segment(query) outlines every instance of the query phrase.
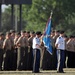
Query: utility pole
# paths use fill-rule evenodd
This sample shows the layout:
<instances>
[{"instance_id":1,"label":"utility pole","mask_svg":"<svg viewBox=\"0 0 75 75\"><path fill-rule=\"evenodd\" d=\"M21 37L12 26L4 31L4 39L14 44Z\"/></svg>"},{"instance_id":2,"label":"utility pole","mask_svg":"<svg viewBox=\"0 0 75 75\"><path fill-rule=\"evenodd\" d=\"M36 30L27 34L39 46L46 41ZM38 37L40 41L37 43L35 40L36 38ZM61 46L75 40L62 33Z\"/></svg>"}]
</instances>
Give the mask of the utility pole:
<instances>
[{"instance_id":1,"label":"utility pole","mask_svg":"<svg viewBox=\"0 0 75 75\"><path fill-rule=\"evenodd\" d=\"M14 4L11 4L11 29L14 29Z\"/></svg>"},{"instance_id":2,"label":"utility pole","mask_svg":"<svg viewBox=\"0 0 75 75\"><path fill-rule=\"evenodd\" d=\"M20 13L19 14L20 18L19 16L20 20L20 25L19 23L20 26L19 31L23 30L22 29L22 4L19 5L20 9Z\"/></svg>"},{"instance_id":3,"label":"utility pole","mask_svg":"<svg viewBox=\"0 0 75 75\"><path fill-rule=\"evenodd\" d=\"M2 21L1 23L2 15L1 4L0 5L0 30L1 32L1 27Z\"/></svg>"},{"instance_id":4,"label":"utility pole","mask_svg":"<svg viewBox=\"0 0 75 75\"><path fill-rule=\"evenodd\" d=\"M16 4L15 7L15 31L18 31L18 27L17 24L18 24L17 21L18 23L18 18L17 13L18 15L18 9Z\"/></svg>"}]
</instances>

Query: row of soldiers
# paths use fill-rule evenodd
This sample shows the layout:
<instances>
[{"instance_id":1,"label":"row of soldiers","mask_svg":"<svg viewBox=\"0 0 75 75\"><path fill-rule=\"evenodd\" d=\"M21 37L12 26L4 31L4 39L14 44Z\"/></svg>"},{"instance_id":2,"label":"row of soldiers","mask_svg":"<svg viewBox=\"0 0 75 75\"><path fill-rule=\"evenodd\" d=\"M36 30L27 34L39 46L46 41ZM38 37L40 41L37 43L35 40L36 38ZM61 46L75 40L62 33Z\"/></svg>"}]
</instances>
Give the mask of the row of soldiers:
<instances>
[{"instance_id":1,"label":"row of soldiers","mask_svg":"<svg viewBox=\"0 0 75 75\"><path fill-rule=\"evenodd\" d=\"M30 32L32 33L25 31L21 31L20 33L18 32L13 31L15 30L10 30L10 32L6 32L6 33L5 37L3 33L0 33L0 70L32 70L33 66L33 52L32 45L32 41L35 36L35 32ZM50 55L47 51L43 44L40 46L42 46L41 49L41 57L40 64L40 68L44 70L49 69L56 69L57 65L57 61L56 52L55 44L56 40L60 33L60 31L52 31L50 37L51 38L51 42L53 50L53 55ZM71 68L75 68L75 63L74 65L75 61L74 57L75 55L75 38L72 36L69 37L71 38L67 38L67 36L63 36L65 37L66 48L65 49L65 60L64 65L65 63L64 67L66 67L65 61L66 63L66 57L68 57L67 62L67 67Z\"/></svg>"},{"instance_id":2,"label":"row of soldiers","mask_svg":"<svg viewBox=\"0 0 75 75\"><path fill-rule=\"evenodd\" d=\"M49 69L54 70L56 70L57 66L57 54L56 53L57 49L55 48L55 44L56 40L59 36L60 34L60 30L55 30L54 32L54 29L51 33L51 35L50 35L52 47L53 53L51 56L46 49L45 47L42 52L42 59L43 57L42 62L41 68L44 70L51 70ZM64 36L65 40L65 55L64 68L67 68L65 67L70 68L75 68L75 58L74 60L75 54L75 36L71 35L69 37L65 34Z\"/></svg>"},{"instance_id":3,"label":"row of soldiers","mask_svg":"<svg viewBox=\"0 0 75 75\"><path fill-rule=\"evenodd\" d=\"M75 36L71 35L69 37L65 34L64 33L65 43L65 56L64 67L71 68L75 68L75 58L74 60L75 54ZM59 29L58 31L52 31L51 35L52 39L52 43L53 51L55 52L53 56L53 58L56 52L55 44L56 40L60 33ZM56 58L56 60L57 60L57 59Z\"/></svg>"},{"instance_id":4,"label":"row of soldiers","mask_svg":"<svg viewBox=\"0 0 75 75\"><path fill-rule=\"evenodd\" d=\"M16 34L14 30L10 30L10 32L6 32L6 33L5 37L3 33L0 33L0 70L17 70L15 69L20 70L32 70L32 65L33 67L32 63L33 65L33 56L32 53L33 55L32 50L32 40L35 35L35 32L31 32L30 34L30 32L22 31L20 32L22 33L16 32Z\"/></svg>"}]
</instances>

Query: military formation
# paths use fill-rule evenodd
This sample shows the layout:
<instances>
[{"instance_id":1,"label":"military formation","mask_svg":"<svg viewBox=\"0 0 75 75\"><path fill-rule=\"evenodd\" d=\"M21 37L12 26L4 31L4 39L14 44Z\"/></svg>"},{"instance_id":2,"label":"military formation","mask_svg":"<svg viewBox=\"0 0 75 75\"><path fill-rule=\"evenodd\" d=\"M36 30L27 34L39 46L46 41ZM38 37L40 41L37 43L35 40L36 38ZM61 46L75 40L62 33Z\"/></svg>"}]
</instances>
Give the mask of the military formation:
<instances>
[{"instance_id":1,"label":"military formation","mask_svg":"<svg viewBox=\"0 0 75 75\"><path fill-rule=\"evenodd\" d=\"M60 35L60 31L53 30L51 33L50 37L51 41L51 45L53 50L53 54L51 56L47 51L45 46L44 46L42 38L44 37L42 33L40 32L35 32L37 33L28 31L15 32L14 30L10 30L9 32L5 32L7 33L5 34L1 32L0 33L0 70L10 71L11 70L15 70L13 71L17 70L21 71L22 70L32 70L34 72L39 72L39 71L40 69L45 70L56 70L57 68L57 55L56 50L57 52L57 47L55 45L57 39ZM71 35L72 36L68 37L65 35L63 36L65 40L65 47L64 68L68 67L69 68L75 68L75 58L74 60L75 54L75 37ZM34 54L36 50L37 53L35 57L35 54ZM39 70L37 70L37 66L38 68ZM37 65L38 63L39 67ZM39 59L39 63L38 61Z\"/></svg>"},{"instance_id":2,"label":"military formation","mask_svg":"<svg viewBox=\"0 0 75 75\"><path fill-rule=\"evenodd\" d=\"M33 57L32 53L33 55L32 50L32 40L35 35L35 32L30 32L32 33L24 31L18 32L13 31L15 30L11 30L8 32L6 32L5 36L1 31L0 34L0 70L9 70L7 71L12 70L32 70L32 66L33 62L32 63L33 59Z\"/></svg>"}]
</instances>

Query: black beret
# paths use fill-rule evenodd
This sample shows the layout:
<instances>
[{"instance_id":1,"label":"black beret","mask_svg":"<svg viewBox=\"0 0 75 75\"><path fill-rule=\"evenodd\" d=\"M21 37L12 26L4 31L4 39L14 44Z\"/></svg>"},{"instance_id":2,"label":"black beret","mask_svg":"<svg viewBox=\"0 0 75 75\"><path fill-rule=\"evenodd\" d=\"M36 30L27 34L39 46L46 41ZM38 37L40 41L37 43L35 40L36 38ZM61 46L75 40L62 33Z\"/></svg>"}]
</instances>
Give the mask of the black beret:
<instances>
[{"instance_id":1,"label":"black beret","mask_svg":"<svg viewBox=\"0 0 75 75\"><path fill-rule=\"evenodd\" d=\"M60 34L63 34L64 32L65 31L60 31Z\"/></svg>"},{"instance_id":2,"label":"black beret","mask_svg":"<svg viewBox=\"0 0 75 75\"><path fill-rule=\"evenodd\" d=\"M36 35L41 35L41 33L42 32L38 31L37 30Z\"/></svg>"}]
</instances>

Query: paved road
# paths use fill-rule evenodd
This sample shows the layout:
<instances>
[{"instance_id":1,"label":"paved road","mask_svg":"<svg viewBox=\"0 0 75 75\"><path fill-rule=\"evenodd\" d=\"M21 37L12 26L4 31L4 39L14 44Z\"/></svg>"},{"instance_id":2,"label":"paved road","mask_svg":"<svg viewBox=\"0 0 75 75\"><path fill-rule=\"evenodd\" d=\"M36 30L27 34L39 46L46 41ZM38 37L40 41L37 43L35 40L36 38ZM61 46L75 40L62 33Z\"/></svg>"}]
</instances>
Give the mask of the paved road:
<instances>
[{"instance_id":1,"label":"paved road","mask_svg":"<svg viewBox=\"0 0 75 75\"><path fill-rule=\"evenodd\" d=\"M57 73L56 70L53 70L41 71L41 73L32 73L32 71L0 71L0 75L75 75L75 67L74 69L70 68L69 69L67 68L63 70L66 72L64 73Z\"/></svg>"}]
</instances>

